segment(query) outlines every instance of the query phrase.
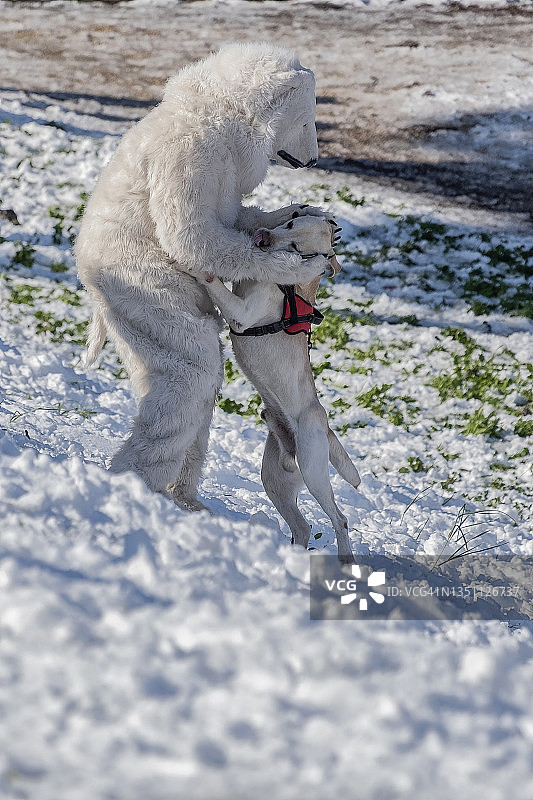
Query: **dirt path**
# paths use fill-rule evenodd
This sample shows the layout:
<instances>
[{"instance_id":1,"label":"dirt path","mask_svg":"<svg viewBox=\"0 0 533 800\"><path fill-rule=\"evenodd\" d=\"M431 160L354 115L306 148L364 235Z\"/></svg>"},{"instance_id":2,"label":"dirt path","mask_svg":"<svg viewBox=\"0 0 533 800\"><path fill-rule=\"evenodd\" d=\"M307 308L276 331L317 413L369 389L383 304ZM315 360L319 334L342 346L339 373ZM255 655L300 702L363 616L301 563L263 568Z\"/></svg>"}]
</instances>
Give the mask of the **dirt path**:
<instances>
[{"instance_id":1,"label":"dirt path","mask_svg":"<svg viewBox=\"0 0 533 800\"><path fill-rule=\"evenodd\" d=\"M268 39L295 47L317 76L318 124L322 167L364 175L407 191L428 193L463 205L524 214L531 213L531 175L533 171L533 56L531 50L533 9L520 6L489 10L462 6L404 8L398 5L382 11L330 3L266 2L219 2L201 1L151 7L67 2L63 4L0 3L0 85L5 89L23 89L54 96L108 120L134 119L159 98L165 78L188 61L204 55L224 41Z\"/></svg>"}]
</instances>

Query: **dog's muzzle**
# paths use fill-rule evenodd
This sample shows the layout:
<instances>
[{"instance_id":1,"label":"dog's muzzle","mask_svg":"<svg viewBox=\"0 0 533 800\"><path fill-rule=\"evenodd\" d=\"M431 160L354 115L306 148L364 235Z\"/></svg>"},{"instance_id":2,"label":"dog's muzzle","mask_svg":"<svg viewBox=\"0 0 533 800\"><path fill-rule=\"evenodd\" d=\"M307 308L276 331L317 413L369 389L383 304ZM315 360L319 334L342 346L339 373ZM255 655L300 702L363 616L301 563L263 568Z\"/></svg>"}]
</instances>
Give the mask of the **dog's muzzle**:
<instances>
[{"instance_id":1,"label":"dog's muzzle","mask_svg":"<svg viewBox=\"0 0 533 800\"><path fill-rule=\"evenodd\" d=\"M288 162L292 167L297 168L310 168L316 166L317 162L317 159L312 159L305 164L287 152L287 151L281 150L277 151L277 155L282 159Z\"/></svg>"}]
</instances>

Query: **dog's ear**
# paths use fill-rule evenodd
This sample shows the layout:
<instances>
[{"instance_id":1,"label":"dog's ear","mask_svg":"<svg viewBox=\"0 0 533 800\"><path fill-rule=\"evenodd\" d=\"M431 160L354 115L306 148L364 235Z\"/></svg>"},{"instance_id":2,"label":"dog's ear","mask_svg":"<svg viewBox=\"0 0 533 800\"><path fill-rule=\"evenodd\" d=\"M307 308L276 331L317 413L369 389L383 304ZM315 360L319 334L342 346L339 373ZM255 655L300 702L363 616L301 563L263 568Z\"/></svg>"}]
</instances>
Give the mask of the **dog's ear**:
<instances>
[{"instance_id":1,"label":"dog's ear","mask_svg":"<svg viewBox=\"0 0 533 800\"><path fill-rule=\"evenodd\" d=\"M335 254L328 259L332 270L331 274L331 278L332 277L338 274L341 270L341 266L337 260Z\"/></svg>"},{"instance_id":2,"label":"dog's ear","mask_svg":"<svg viewBox=\"0 0 533 800\"><path fill-rule=\"evenodd\" d=\"M255 231L253 235L253 240L255 245L261 248L269 247L272 243L272 236L271 231L265 228L260 228Z\"/></svg>"}]
</instances>

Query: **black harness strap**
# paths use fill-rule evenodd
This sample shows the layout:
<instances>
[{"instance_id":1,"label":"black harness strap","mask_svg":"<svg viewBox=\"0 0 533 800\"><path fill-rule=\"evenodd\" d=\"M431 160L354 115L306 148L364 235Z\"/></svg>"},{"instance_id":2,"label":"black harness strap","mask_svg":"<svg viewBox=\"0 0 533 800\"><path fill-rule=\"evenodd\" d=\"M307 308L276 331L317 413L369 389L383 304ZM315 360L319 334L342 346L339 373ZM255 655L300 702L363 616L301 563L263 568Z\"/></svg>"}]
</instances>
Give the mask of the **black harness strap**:
<instances>
[{"instance_id":1,"label":"black harness strap","mask_svg":"<svg viewBox=\"0 0 533 800\"><path fill-rule=\"evenodd\" d=\"M289 307L290 312L290 316L289 321L291 326L298 323L298 313L295 294L294 290L294 286L278 286L284 294L287 300Z\"/></svg>"},{"instance_id":2,"label":"black harness strap","mask_svg":"<svg viewBox=\"0 0 533 800\"><path fill-rule=\"evenodd\" d=\"M236 336L260 336L277 333L285 329L290 322L287 320L280 320L280 321L270 324L249 328L241 332L233 330L230 326L230 332Z\"/></svg>"},{"instance_id":3,"label":"black harness strap","mask_svg":"<svg viewBox=\"0 0 533 800\"><path fill-rule=\"evenodd\" d=\"M240 332L234 330L230 327L231 333L236 336L260 336L277 333L283 331L291 335L303 332L308 336L308 341L310 341L310 331L292 331L288 330L292 327L303 323L318 324L323 320L323 314L294 292L294 285L278 285L285 297L285 301L282 319L276 322L270 324L252 327ZM312 312L304 314L298 314L297 303L297 298L308 306L312 308ZM287 305L288 303L289 316L286 317Z\"/></svg>"}]
</instances>

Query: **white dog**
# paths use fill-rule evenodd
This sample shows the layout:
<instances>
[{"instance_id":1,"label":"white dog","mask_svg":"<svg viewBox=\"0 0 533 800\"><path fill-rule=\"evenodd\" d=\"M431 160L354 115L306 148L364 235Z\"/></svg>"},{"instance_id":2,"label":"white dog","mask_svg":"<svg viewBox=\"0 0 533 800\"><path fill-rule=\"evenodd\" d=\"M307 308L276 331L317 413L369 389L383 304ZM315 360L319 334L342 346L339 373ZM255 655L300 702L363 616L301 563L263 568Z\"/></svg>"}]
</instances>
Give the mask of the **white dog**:
<instances>
[{"instance_id":1,"label":"white dog","mask_svg":"<svg viewBox=\"0 0 533 800\"><path fill-rule=\"evenodd\" d=\"M204 508L197 498L197 488L206 452L210 421L223 373L219 338L220 318L203 286L192 276L207 270L228 281L251 279L284 283L308 283L328 266L323 256L305 261L296 253L265 251L255 246L251 235L259 226L275 227L299 213L321 215L321 210L293 205L268 214L256 207L242 207L242 199L265 178L270 160L293 167L309 166L317 162L314 74L301 66L294 52L269 44L232 45L184 69L168 81L162 102L123 137L109 165L105 168L88 203L75 248L80 278L92 296L94 311L88 339L88 363L96 358L108 334L124 364L140 402L131 434L111 462L113 471L135 470L153 490L169 494L179 506L192 510Z\"/></svg>"},{"instance_id":2,"label":"white dog","mask_svg":"<svg viewBox=\"0 0 533 800\"><path fill-rule=\"evenodd\" d=\"M198 277L230 325L232 342L237 362L258 391L265 405L263 417L269 429L263 460L261 477L266 493L289 526L295 543L307 547L311 528L297 507L297 494L305 484L330 518L336 534L339 559L345 563L353 562L346 519L335 502L329 478L329 460L344 479L356 488L360 482L359 474L342 445L329 427L326 413L318 399L310 364L305 333L309 330L314 311L313 307L320 277L308 284L294 287L280 287L274 283L259 283L247 280L236 285L233 293L211 274ZM272 230L259 229L253 239L260 249L270 252L292 250L307 258L321 253L329 259L334 274L340 269L332 248L335 226L333 221L303 216ZM296 316L291 319L291 302L296 309Z\"/></svg>"}]
</instances>

